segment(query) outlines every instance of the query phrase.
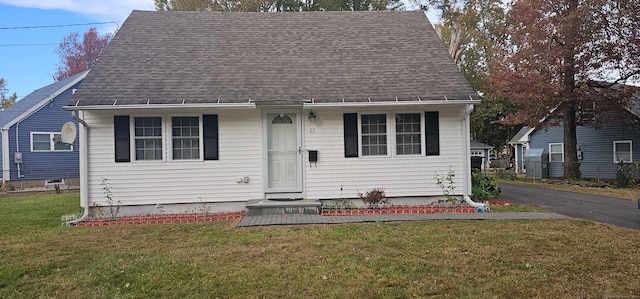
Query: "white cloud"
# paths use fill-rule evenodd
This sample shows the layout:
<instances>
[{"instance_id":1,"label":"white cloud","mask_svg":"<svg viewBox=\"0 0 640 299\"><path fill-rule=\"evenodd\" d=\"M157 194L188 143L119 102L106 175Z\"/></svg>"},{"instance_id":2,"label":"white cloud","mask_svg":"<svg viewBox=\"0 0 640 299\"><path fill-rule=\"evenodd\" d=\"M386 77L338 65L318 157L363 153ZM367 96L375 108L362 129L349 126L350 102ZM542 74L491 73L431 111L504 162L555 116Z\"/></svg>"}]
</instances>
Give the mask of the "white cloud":
<instances>
[{"instance_id":1,"label":"white cloud","mask_svg":"<svg viewBox=\"0 0 640 299\"><path fill-rule=\"evenodd\" d=\"M0 4L4 4L19 7L45 9L55 9L68 11L86 15L104 21L112 21L123 22L132 10L154 10L154 4L153 0L64 0L0 0Z\"/></svg>"}]
</instances>

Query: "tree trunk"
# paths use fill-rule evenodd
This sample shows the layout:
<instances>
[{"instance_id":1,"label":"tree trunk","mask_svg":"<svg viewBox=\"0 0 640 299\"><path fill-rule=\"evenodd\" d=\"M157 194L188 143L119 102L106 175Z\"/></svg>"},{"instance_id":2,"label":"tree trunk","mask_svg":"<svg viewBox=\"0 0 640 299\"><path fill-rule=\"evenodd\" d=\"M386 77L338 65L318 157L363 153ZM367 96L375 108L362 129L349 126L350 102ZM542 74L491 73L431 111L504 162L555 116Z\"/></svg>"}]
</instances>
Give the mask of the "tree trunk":
<instances>
[{"instance_id":1,"label":"tree trunk","mask_svg":"<svg viewBox=\"0 0 640 299\"><path fill-rule=\"evenodd\" d=\"M563 95L565 99L564 108L562 112L564 132L564 150L563 177L568 179L580 177L580 173L577 154L576 117L576 101L574 92L575 84L575 52L576 36L578 28L577 12L578 0L570 0L567 12L567 21L564 34L565 40L564 71L564 78L563 82L564 86Z\"/></svg>"},{"instance_id":2,"label":"tree trunk","mask_svg":"<svg viewBox=\"0 0 640 299\"><path fill-rule=\"evenodd\" d=\"M575 102L571 101L569 104L568 102L563 112L564 144L564 150L563 177L568 179L579 178L580 174L579 166L577 156L577 147L576 124L576 109Z\"/></svg>"}]
</instances>

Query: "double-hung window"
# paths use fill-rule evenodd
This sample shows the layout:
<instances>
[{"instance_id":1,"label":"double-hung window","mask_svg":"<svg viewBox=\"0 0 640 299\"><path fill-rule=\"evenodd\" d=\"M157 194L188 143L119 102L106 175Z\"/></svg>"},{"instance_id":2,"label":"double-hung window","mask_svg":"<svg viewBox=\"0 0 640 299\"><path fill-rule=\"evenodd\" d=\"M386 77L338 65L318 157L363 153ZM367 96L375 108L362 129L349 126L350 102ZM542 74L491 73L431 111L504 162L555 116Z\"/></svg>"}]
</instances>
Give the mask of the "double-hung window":
<instances>
[{"instance_id":1,"label":"double-hung window","mask_svg":"<svg viewBox=\"0 0 640 299\"><path fill-rule=\"evenodd\" d=\"M134 117L134 133L135 155L135 160L162 160L162 117Z\"/></svg>"},{"instance_id":2,"label":"double-hung window","mask_svg":"<svg viewBox=\"0 0 640 299\"><path fill-rule=\"evenodd\" d=\"M563 162L564 160L564 154L563 143L552 143L550 144L549 145L549 162Z\"/></svg>"},{"instance_id":3,"label":"double-hung window","mask_svg":"<svg viewBox=\"0 0 640 299\"><path fill-rule=\"evenodd\" d=\"M632 142L633 141L630 140L626 141L614 141L613 145L614 159L614 163L618 163L623 162L627 163L632 162Z\"/></svg>"},{"instance_id":4,"label":"double-hung window","mask_svg":"<svg viewBox=\"0 0 640 299\"><path fill-rule=\"evenodd\" d=\"M200 159L200 117L172 117L172 132L173 160L196 160Z\"/></svg>"},{"instance_id":5,"label":"double-hung window","mask_svg":"<svg viewBox=\"0 0 640 299\"><path fill-rule=\"evenodd\" d=\"M118 115L114 116L114 144L115 162L132 162L131 155L135 156L133 161L173 161L188 160L192 161L211 160L218 160L218 115L172 116L167 115L159 116L140 116Z\"/></svg>"},{"instance_id":6,"label":"double-hung window","mask_svg":"<svg viewBox=\"0 0 640 299\"><path fill-rule=\"evenodd\" d=\"M395 115L396 151L396 155L420 155L422 151L421 114L417 113L404 113Z\"/></svg>"},{"instance_id":7,"label":"double-hung window","mask_svg":"<svg viewBox=\"0 0 640 299\"><path fill-rule=\"evenodd\" d=\"M362 151L362 156L383 156L387 155L387 127L386 114L369 114L367 115L361 115L361 129Z\"/></svg>"},{"instance_id":8,"label":"double-hung window","mask_svg":"<svg viewBox=\"0 0 640 299\"><path fill-rule=\"evenodd\" d=\"M57 132L31 132L31 151L38 152L43 152L72 151L72 147L71 144L67 144L60 141L61 137L61 133Z\"/></svg>"}]
</instances>

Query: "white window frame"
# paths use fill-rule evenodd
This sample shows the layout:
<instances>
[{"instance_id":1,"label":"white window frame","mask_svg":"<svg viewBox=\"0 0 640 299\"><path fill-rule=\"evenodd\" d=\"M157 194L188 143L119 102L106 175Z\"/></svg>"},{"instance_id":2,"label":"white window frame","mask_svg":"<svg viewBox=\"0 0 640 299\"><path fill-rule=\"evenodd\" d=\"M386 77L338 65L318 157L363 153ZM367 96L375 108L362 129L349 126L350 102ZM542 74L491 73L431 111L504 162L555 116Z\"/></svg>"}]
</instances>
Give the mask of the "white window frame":
<instances>
[{"instance_id":1,"label":"white window frame","mask_svg":"<svg viewBox=\"0 0 640 299\"><path fill-rule=\"evenodd\" d=\"M549 162L554 163L564 162L564 144L562 143L549 143ZM555 161L552 159L552 155L554 154L561 154L561 160L559 161ZM554 152L552 151L552 147L557 145L560 145L561 151L558 153L559 152Z\"/></svg>"},{"instance_id":2,"label":"white window frame","mask_svg":"<svg viewBox=\"0 0 640 299\"><path fill-rule=\"evenodd\" d=\"M425 123L425 115L423 111L398 111L392 113L393 128L391 134L392 136L391 140L392 143L393 155L399 157L424 156L426 151L426 146ZM396 116L399 114L415 114L419 115L420 119L419 129L420 139L420 152L413 154L397 154L397 138L398 134L396 130Z\"/></svg>"},{"instance_id":3,"label":"white window frame","mask_svg":"<svg viewBox=\"0 0 640 299\"><path fill-rule=\"evenodd\" d=\"M424 156L426 151L425 119L424 112L408 111L366 111L358 114L358 140L359 144L358 153L360 158L370 158L393 157L409 157ZM387 155L363 155L362 128L362 115L381 115L386 115L386 121ZM420 117L420 153L412 154L397 154L397 144L396 140L397 136L396 123L396 114L418 114Z\"/></svg>"},{"instance_id":4,"label":"white window frame","mask_svg":"<svg viewBox=\"0 0 640 299\"><path fill-rule=\"evenodd\" d=\"M359 147L358 151L360 157L370 158L381 157L387 157L391 156L391 151L390 130L390 126L389 113L384 111L377 111L373 112L366 112L358 114L358 129ZM364 141L363 143L362 122L362 115L385 115L386 135L386 154L382 155L364 155L363 153Z\"/></svg>"},{"instance_id":5,"label":"white window frame","mask_svg":"<svg viewBox=\"0 0 640 299\"><path fill-rule=\"evenodd\" d=\"M153 163L162 162L166 161L166 138L167 138L165 121L166 117L163 115L132 115L130 118L130 137L131 147L130 152L132 161L144 163ZM136 142L137 139L135 135L135 120L138 118L158 118L158 117L162 120L160 121L161 127L161 158L153 160L137 159L136 152L137 149Z\"/></svg>"},{"instance_id":6,"label":"white window frame","mask_svg":"<svg viewBox=\"0 0 640 299\"><path fill-rule=\"evenodd\" d=\"M618 157L616 149L618 144L629 144L629 159L628 161L622 160L623 163L629 163L633 162L633 155L632 140L622 140L620 141L614 141L613 144L613 162L615 163L619 163L622 161L616 158L618 158Z\"/></svg>"},{"instance_id":7,"label":"white window frame","mask_svg":"<svg viewBox=\"0 0 640 299\"><path fill-rule=\"evenodd\" d=\"M170 140L169 145L167 149L169 158L173 162L198 161L204 161L204 157L203 128L203 119L202 114L178 114L174 115L166 116L167 126L166 124L168 140ZM196 159L175 159L173 156L173 117L198 117L199 134L198 139L199 145L199 157Z\"/></svg>"},{"instance_id":8,"label":"white window frame","mask_svg":"<svg viewBox=\"0 0 640 299\"><path fill-rule=\"evenodd\" d=\"M72 152L73 150L73 145L71 144L69 145L69 149L63 149L65 150L59 149L55 149L55 144L53 141L54 136L57 135L61 135L61 132L30 132L30 151L33 152ZM49 150L35 150L34 147L34 135L49 135Z\"/></svg>"}]
</instances>

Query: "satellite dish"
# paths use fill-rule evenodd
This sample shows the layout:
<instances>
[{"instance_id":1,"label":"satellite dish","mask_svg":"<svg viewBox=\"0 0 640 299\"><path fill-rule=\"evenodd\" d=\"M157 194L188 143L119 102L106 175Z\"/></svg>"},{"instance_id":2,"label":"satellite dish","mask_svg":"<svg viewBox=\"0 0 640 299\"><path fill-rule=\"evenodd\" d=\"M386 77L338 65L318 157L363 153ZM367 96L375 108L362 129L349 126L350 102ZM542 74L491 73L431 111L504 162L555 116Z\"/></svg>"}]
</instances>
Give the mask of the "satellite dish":
<instances>
[{"instance_id":1,"label":"satellite dish","mask_svg":"<svg viewBox=\"0 0 640 299\"><path fill-rule=\"evenodd\" d=\"M72 122L67 122L62 126L61 131L61 141L64 143L69 144L73 144L76 138L77 132L76 125Z\"/></svg>"}]
</instances>

